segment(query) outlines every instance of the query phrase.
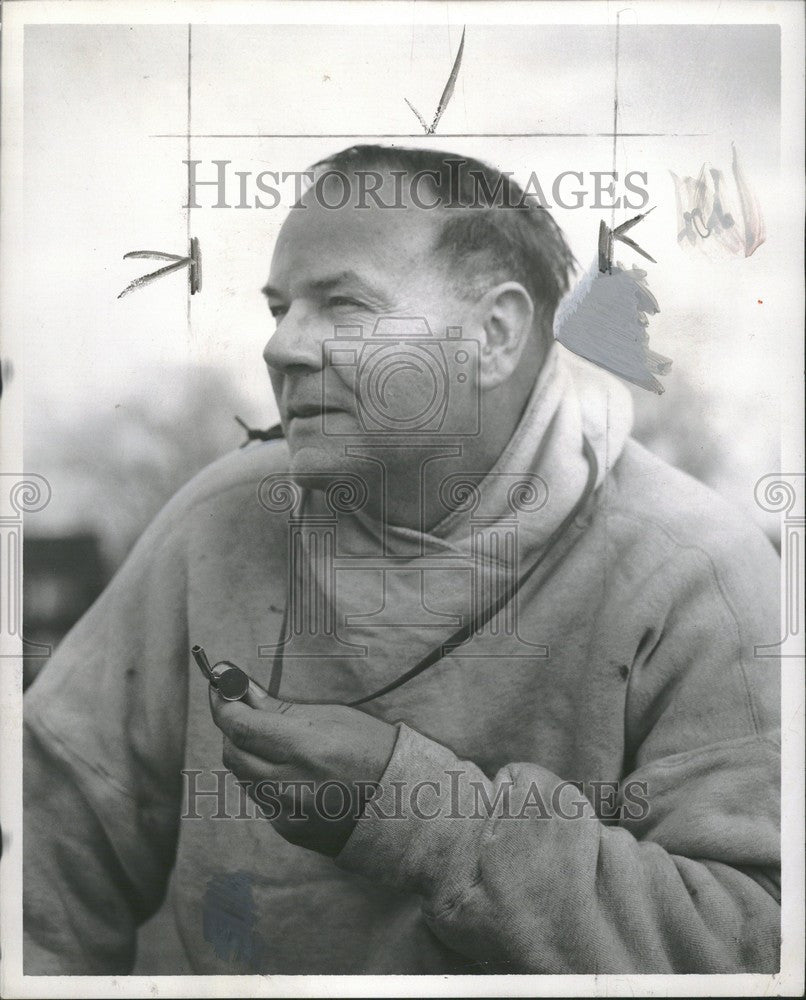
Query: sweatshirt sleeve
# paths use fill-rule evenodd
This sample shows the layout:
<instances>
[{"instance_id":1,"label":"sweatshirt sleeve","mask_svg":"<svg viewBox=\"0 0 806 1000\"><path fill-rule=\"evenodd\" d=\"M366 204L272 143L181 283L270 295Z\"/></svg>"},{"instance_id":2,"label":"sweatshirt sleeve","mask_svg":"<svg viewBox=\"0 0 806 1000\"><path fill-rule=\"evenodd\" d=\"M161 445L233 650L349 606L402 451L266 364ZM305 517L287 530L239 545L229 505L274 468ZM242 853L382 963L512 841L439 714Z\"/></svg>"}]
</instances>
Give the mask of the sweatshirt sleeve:
<instances>
[{"instance_id":1,"label":"sweatshirt sleeve","mask_svg":"<svg viewBox=\"0 0 806 1000\"><path fill-rule=\"evenodd\" d=\"M658 593L671 595L660 626L647 632L635 654L625 710L626 760L617 800L620 816L610 823L574 787L536 762L508 764L491 780L477 767L403 724L380 787L336 861L339 866L398 889L422 894L424 919L441 941L492 971L557 974L698 973L774 972L779 968L779 705L777 660L754 657L754 645L777 639L778 562L765 538L726 560L713 559L697 546L681 548L659 573ZM388 810L396 788L406 788L402 809Z\"/></svg>"},{"instance_id":2,"label":"sweatshirt sleeve","mask_svg":"<svg viewBox=\"0 0 806 1000\"><path fill-rule=\"evenodd\" d=\"M185 562L177 551L183 535L183 520L168 510L153 523L102 596L66 638L26 694L24 704L24 967L26 975L128 973L134 961L137 928L162 902L175 853L186 720L187 668Z\"/></svg>"}]
</instances>

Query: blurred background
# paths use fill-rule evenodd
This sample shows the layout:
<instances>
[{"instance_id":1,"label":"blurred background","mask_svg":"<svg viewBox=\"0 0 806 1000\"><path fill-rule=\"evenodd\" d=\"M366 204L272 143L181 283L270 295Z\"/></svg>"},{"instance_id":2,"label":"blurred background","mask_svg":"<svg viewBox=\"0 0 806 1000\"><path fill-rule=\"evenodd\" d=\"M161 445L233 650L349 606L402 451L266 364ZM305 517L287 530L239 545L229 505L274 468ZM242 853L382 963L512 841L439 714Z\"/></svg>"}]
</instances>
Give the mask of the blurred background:
<instances>
[{"instance_id":1,"label":"blurred background","mask_svg":"<svg viewBox=\"0 0 806 1000\"><path fill-rule=\"evenodd\" d=\"M591 172L612 169L612 130L615 36L611 25L469 25L456 91L435 136L423 137L404 97L431 118L456 53L462 25L400 25L340 27L318 25L194 26L191 35L191 140L188 146L188 31L186 26L71 25L27 26L25 40L25 277L17 312L24 335L24 356L11 359L24 389L25 467L47 477L53 490L50 505L25 520L25 636L54 645L98 594L149 521L185 480L245 438L234 417L265 428L277 414L260 354L272 326L259 290L266 279L273 245L289 204L273 209L215 209L213 189L200 187L199 208L186 210L186 158L200 159L199 178L215 178L212 160L230 160L230 171L299 171L334 150L380 133L415 133L389 142L433 146L486 159L524 182L535 171L547 193L561 171L583 172L584 206L554 210L584 271L595 258L599 220L611 213L593 207ZM620 131L660 133L652 137L626 136L617 141L617 171L643 171L653 212L631 235L659 261L645 267L662 311L650 323L651 347L675 360L662 398L635 389L636 436L655 452L709 484L743 509L777 542L778 521L753 503L755 481L779 467L779 349L786 294L776 227L787 208L779 177L779 33L776 26L640 26L626 20L620 32ZM681 248L672 173L696 176L707 161L730 176L732 142L764 214L768 239L751 257L731 256L711 244ZM118 300L120 290L160 262L122 259L127 251L148 249L186 254L188 232L199 238L203 256L203 289L189 301L184 269ZM641 263L625 248L616 259ZM43 660L26 665L27 683ZM501 137L506 132L551 134ZM616 223L635 213L618 210Z\"/></svg>"}]
</instances>

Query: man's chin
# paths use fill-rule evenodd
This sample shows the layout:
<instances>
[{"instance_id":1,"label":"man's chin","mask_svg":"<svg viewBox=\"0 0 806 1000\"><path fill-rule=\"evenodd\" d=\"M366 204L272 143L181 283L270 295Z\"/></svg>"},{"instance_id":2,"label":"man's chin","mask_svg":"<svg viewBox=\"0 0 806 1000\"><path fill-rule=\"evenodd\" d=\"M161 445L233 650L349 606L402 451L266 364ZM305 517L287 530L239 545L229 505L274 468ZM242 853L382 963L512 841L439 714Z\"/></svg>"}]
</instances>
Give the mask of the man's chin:
<instances>
[{"instance_id":1,"label":"man's chin","mask_svg":"<svg viewBox=\"0 0 806 1000\"><path fill-rule=\"evenodd\" d=\"M344 447L332 441L320 444L306 443L296 447L289 441L291 461L289 471L292 477L307 488L324 489L333 484L334 478L354 470L350 469L351 461L344 453Z\"/></svg>"}]
</instances>

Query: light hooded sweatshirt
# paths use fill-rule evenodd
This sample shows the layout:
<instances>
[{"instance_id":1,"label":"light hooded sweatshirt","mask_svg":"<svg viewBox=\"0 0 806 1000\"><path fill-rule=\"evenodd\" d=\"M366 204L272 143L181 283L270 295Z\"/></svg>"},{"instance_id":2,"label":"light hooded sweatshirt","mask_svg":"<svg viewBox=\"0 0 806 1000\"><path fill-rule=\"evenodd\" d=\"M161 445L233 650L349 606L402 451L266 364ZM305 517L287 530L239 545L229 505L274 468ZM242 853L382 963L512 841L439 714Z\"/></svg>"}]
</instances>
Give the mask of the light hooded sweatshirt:
<instances>
[{"instance_id":1,"label":"light hooded sweatshirt","mask_svg":"<svg viewBox=\"0 0 806 1000\"><path fill-rule=\"evenodd\" d=\"M126 973L135 959L136 928L167 900L177 932L177 949L161 972L331 974L774 972L779 966L779 683L777 661L755 651L779 639L778 558L763 534L707 489L630 440L623 387L585 365L574 365L554 346L511 442L490 474L442 482L447 514L429 533L375 523L351 492L296 491L282 483L289 456L283 441L253 446L210 466L177 495L150 526L101 598L66 638L25 697L25 973ZM251 805L221 763L222 738L210 715L207 687L188 654L193 643L238 664L266 686L286 620L281 697L308 702L352 701L377 690L408 670L537 561L537 568L497 616L415 678L361 708L398 726L396 744L377 791L335 860L291 845ZM439 475L437 459L422 474Z\"/></svg>"}]
</instances>

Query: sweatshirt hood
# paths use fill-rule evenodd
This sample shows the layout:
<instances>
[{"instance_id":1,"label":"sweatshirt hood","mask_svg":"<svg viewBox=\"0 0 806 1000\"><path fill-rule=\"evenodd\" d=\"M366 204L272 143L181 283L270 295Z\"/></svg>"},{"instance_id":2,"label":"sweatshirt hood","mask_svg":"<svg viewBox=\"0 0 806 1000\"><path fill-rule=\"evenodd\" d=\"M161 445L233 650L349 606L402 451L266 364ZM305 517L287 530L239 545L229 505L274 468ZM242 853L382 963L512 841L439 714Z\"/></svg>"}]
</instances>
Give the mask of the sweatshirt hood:
<instances>
[{"instance_id":1,"label":"sweatshirt hood","mask_svg":"<svg viewBox=\"0 0 806 1000\"><path fill-rule=\"evenodd\" d=\"M474 533L481 522L488 527L515 519L518 523L520 558L527 552L540 552L583 496L591 472L583 443L586 438L595 459L595 488L600 488L622 451L632 425L632 401L629 391L618 379L566 351L560 344L553 342L521 418L509 442L492 469L485 474L457 473L447 476L440 485L440 499L449 511L428 533L395 526L385 526L386 543L397 555L450 551L468 556ZM363 513L359 517L364 533L379 535L381 527Z\"/></svg>"}]
</instances>

